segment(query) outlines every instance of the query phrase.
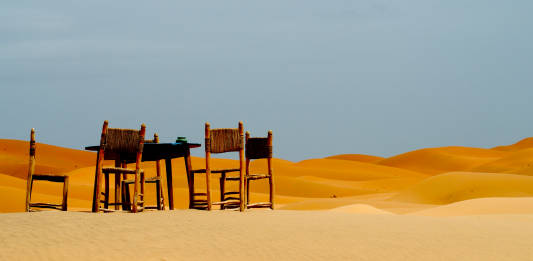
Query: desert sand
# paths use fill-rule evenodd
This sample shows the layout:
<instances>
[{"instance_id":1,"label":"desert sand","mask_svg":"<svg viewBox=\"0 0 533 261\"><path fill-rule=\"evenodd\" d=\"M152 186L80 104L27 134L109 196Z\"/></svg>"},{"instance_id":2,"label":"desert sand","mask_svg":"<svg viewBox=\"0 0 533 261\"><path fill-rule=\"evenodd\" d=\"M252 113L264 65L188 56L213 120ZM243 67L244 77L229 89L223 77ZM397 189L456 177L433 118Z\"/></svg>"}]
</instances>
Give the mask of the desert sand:
<instances>
[{"instance_id":1,"label":"desert sand","mask_svg":"<svg viewBox=\"0 0 533 261\"><path fill-rule=\"evenodd\" d=\"M36 173L65 174L70 176L68 212L46 211L35 213L23 213L30 142L0 139L0 219L3 227L0 231L0 260L152 260L259 259L307 260L311 259L362 260L529 260L533 255L533 180L533 138L527 138L514 144L490 149L459 147L446 147L421 149L387 158L358 154L345 154L294 162L275 158L273 163L276 186L276 210L248 210L244 212L188 210L188 192L183 159L173 159L175 211L149 211L137 214L122 213L104 214L89 213L92 198L96 153L37 143ZM36 201L61 202L61 185L35 181L32 199ZM268 201L268 181L251 181L251 201ZM233 167L238 164L237 160L213 158L213 168ZM251 173L266 172L266 160L256 160L251 162ZM155 187L147 185L147 204L155 204ZM142 163L149 177L155 174L155 163ZM192 157L193 168L203 168L205 163L202 157ZM197 175L197 190L206 189L204 180ZM228 182L229 188L237 188L237 182ZM218 187L214 185L215 201Z\"/></svg>"}]
</instances>

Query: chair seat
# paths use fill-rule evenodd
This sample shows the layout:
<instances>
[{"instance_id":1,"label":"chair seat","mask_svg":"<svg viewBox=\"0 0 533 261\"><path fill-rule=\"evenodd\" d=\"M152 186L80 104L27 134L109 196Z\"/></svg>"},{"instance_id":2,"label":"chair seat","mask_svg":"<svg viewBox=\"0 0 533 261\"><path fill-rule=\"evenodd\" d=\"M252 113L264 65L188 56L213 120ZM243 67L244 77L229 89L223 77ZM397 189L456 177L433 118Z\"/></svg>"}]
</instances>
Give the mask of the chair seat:
<instances>
[{"instance_id":1,"label":"chair seat","mask_svg":"<svg viewBox=\"0 0 533 261\"><path fill-rule=\"evenodd\" d=\"M252 174L250 175L245 175L244 178L249 180L253 180L269 178L271 176L267 174ZM226 180L240 180L240 176L228 176L227 175Z\"/></svg>"},{"instance_id":2,"label":"chair seat","mask_svg":"<svg viewBox=\"0 0 533 261\"><path fill-rule=\"evenodd\" d=\"M66 175L48 174L33 174L32 176L33 180L39 180L55 182L64 182L65 180L68 176Z\"/></svg>"},{"instance_id":3,"label":"chair seat","mask_svg":"<svg viewBox=\"0 0 533 261\"><path fill-rule=\"evenodd\" d=\"M135 169L131 169L114 167L103 167L102 170L103 173L120 173L131 174L135 174L136 172L136 170ZM144 170L140 169L139 168L140 173L144 173Z\"/></svg>"},{"instance_id":4,"label":"chair seat","mask_svg":"<svg viewBox=\"0 0 533 261\"><path fill-rule=\"evenodd\" d=\"M156 183L158 181L162 180L162 177L153 176L155 177L150 177L145 179L145 183ZM126 184L131 184L135 183L135 179L130 179L122 181Z\"/></svg>"},{"instance_id":5,"label":"chair seat","mask_svg":"<svg viewBox=\"0 0 533 261\"><path fill-rule=\"evenodd\" d=\"M240 171L240 168L230 168L226 169L211 169L211 173L218 173L229 172L233 172ZM206 173L206 169L194 169L196 170L191 170L191 173Z\"/></svg>"}]
</instances>

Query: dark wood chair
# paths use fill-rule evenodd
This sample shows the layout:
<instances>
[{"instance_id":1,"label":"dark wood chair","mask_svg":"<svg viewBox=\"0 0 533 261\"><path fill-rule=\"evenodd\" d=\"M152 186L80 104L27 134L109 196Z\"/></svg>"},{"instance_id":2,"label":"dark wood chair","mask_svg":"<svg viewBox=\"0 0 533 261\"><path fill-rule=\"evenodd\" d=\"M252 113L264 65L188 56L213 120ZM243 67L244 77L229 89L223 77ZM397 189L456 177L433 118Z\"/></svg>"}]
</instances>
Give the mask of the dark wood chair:
<instances>
[{"instance_id":1,"label":"dark wood chair","mask_svg":"<svg viewBox=\"0 0 533 261\"><path fill-rule=\"evenodd\" d=\"M250 138L249 132L246 132L245 145L246 153L246 174L244 177L245 181L246 199L246 208L259 208L268 207L274 210L275 194L275 190L272 163L272 131L270 130L267 137L256 137ZM270 197L270 202L254 203L250 204L250 180L259 180L261 179L269 179ZM262 159L266 157L268 167L267 174L250 174L250 160L255 159ZM233 176L231 177L227 177L227 180L237 180L238 177Z\"/></svg>"},{"instance_id":2,"label":"dark wood chair","mask_svg":"<svg viewBox=\"0 0 533 261\"><path fill-rule=\"evenodd\" d=\"M33 212L38 210L30 208L46 208L67 211L67 199L69 179L68 175L46 174L38 174L34 173L35 167L35 155L36 149L35 136L35 132L32 127L31 133L29 159L29 168L27 182L26 200L25 209L26 212ZM42 203L31 203L31 196L33 185L34 180L37 180L53 182L59 182L63 184L62 204Z\"/></svg>"},{"instance_id":3,"label":"dark wood chair","mask_svg":"<svg viewBox=\"0 0 533 261\"><path fill-rule=\"evenodd\" d=\"M140 169L140 165L144 143L144 139L146 126L142 123L141 130L129 129L108 128L108 121L106 120L103 126L99 151L97 157L95 180L92 211L95 212L113 212L119 210L119 206L123 206L123 210L130 210L135 213L144 210L144 202L145 180L144 170ZM121 188L121 173L127 180L127 174L135 174L133 202L120 202ZM115 203L109 203L109 184L110 174L115 174ZM103 167L104 159L111 159L115 158L115 167ZM126 164L133 161L133 157L135 160L135 169L129 169ZM104 192L101 191L102 181L105 177L105 183ZM109 209L109 205L115 205L115 210ZM99 203L105 203L102 208ZM99 199L103 194L104 200Z\"/></svg>"},{"instance_id":4,"label":"dark wood chair","mask_svg":"<svg viewBox=\"0 0 533 261\"><path fill-rule=\"evenodd\" d=\"M161 172L160 160L156 160L156 177L149 177L145 179L145 183L148 184L152 183L156 185L156 189L157 205L155 206L145 206L145 209L152 209L163 210L165 209L164 202L164 196L163 187ZM123 202L130 202L130 185L135 183L135 179L126 179L122 181L122 191L123 197L122 195ZM145 143L159 143L159 138L156 132L153 140L145 140Z\"/></svg>"},{"instance_id":5,"label":"dark wood chair","mask_svg":"<svg viewBox=\"0 0 533 261\"><path fill-rule=\"evenodd\" d=\"M228 128L218 129L210 129L210 124L206 122L205 130L206 169L191 170L189 175L190 203L190 208L204 209L211 210L213 205L220 205L221 209L230 208L236 208L244 212L244 140L243 125L240 121L238 128L232 129ZM231 172L239 172L239 192L228 192L221 196L221 202L212 202L211 185L211 173L219 173L224 177ZM238 168L220 169L211 169L210 158L212 153L216 153L214 154L238 151L240 164ZM206 193L194 193L194 175L201 173L206 173ZM206 196L206 200L195 199L198 196ZM226 197L226 195L238 195L238 197ZM225 185L221 181L221 186Z\"/></svg>"}]
</instances>

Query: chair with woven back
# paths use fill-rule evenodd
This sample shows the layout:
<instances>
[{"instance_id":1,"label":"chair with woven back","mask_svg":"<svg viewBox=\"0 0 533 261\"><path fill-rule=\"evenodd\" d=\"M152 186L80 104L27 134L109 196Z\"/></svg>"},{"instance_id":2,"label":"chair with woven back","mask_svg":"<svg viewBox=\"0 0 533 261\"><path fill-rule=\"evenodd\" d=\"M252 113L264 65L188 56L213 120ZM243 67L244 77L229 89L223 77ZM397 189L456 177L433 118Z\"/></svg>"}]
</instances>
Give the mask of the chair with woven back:
<instances>
[{"instance_id":1,"label":"chair with woven back","mask_svg":"<svg viewBox=\"0 0 533 261\"><path fill-rule=\"evenodd\" d=\"M130 210L135 213L144 210L144 202L145 180L144 170L140 169L140 165L144 143L144 139L146 126L142 123L141 130L131 129L108 128L108 121L105 120L102 130L99 152L98 151L97 159L92 211L95 212L113 212L119 210L119 206L123 206L123 209ZM134 191L133 202L120 202L121 188L121 174L124 174L125 180L127 174L135 174L134 183ZM110 195L109 190L109 179L111 174L115 174L115 202L110 204L109 200ZM115 167L103 167L104 159L111 159L115 158ZM128 169L126 163L133 158L135 159L135 169ZM104 193L101 189L103 178L105 179ZM115 210L109 209L110 205L115 206ZM105 196L103 200L100 199L101 195ZM102 208L99 203L105 203Z\"/></svg>"},{"instance_id":2,"label":"chair with woven back","mask_svg":"<svg viewBox=\"0 0 533 261\"><path fill-rule=\"evenodd\" d=\"M67 175L51 174L35 174L35 157L36 149L35 136L35 132L32 127L31 133L29 159L29 168L27 180L26 200L25 207L25 212L33 212L38 210L30 208L46 208L67 211L67 196L68 192L69 178ZM62 204L44 203L31 203L31 195L33 187L33 184L35 180L54 182L63 183Z\"/></svg>"},{"instance_id":3,"label":"chair with woven back","mask_svg":"<svg viewBox=\"0 0 533 261\"><path fill-rule=\"evenodd\" d=\"M156 184L156 191L157 205L153 206L145 206L145 209L152 209L163 210L165 209L164 200L163 186L161 172L160 160L156 160L156 176L152 177L148 177L144 180L146 184ZM135 179L129 179L128 180L126 176L122 182L122 198L123 202L131 203L130 194L131 194L130 189L130 185L135 183ZM159 143L159 138L156 132L153 140L145 140L144 143ZM127 206L130 204L126 204L126 208Z\"/></svg>"},{"instance_id":4,"label":"chair with woven back","mask_svg":"<svg viewBox=\"0 0 533 261\"><path fill-rule=\"evenodd\" d=\"M259 208L268 207L274 210L274 202L275 192L273 171L272 164L272 131L270 130L267 137L256 137L250 138L250 133L246 132L245 144L246 164L246 174L244 177L245 181L246 199L246 208ZM270 198L269 202L254 203L250 204L250 180L259 180L261 179L269 179ZM266 159L268 168L267 174L250 174L250 159ZM237 180L235 176L226 178L229 180Z\"/></svg>"},{"instance_id":5,"label":"chair with woven back","mask_svg":"<svg viewBox=\"0 0 533 261\"><path fill-rule=\"evenodd\" d=\"M244 141L243 125L240 121L238 128L232 128L210 129L210 125L207 121L205 125L205 140L206 162L206 168L191 170L189 177L190 208L204 209L211 210L213 205L220 205L221 209L232 208L238 209L244 212ZM239 192L227 192L224 194L221 193L221 201L217 202L212 202L211 183L211 173L219 173L224 177L231 172L239 172ZM210 159L212 153L216 154L230 152L236 152L239 151L239 161L240 163L238 168L218 169L211 169L211 164ZM194 188L194 176L201 173L206 173L206 193L195 193ZM206 196L206 200L195 199L198 196ZM225 197L228 195L238 195L238 197ZM225 185L221 181L221 186ZM221 191L226 189L221 188Z\"/></svg>"}]
</instances>

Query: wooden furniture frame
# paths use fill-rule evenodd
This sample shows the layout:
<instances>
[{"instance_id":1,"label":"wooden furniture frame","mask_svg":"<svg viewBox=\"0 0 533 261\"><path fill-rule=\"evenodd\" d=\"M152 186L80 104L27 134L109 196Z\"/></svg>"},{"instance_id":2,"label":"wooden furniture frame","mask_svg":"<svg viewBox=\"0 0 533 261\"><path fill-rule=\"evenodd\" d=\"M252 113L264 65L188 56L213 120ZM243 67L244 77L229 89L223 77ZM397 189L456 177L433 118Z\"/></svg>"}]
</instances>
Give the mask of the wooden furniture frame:
<instances>
[{"instance_id":1,"label":"wooden furniture frame","mask_svg":"<svg viewBox=\"0 0 533 261\"><path fill-rule=\"evenodd\" d=\"M145 206L145 209L152 209L163 210L165 209L164 200L164 196L162 179L161 172L160 160L156 160L155 164L156 164L156 177L149 177L145 179L145 183L147 184L151 183L156 184L156 188L157 206ZM131 202L130 196L130 192L129 185L134 184L136 180L132 179L124 179L122 182L122 202ZM145 144L150 143L159 143L159 138L156 132L153 140L145 140ZM124 207L128 208L128 204L122 206Z\"/></svg>"},{"instance_id":2,"label":"wooden furniture frame","mask_svg":"<svg viewBox=\"0 0 533 261\"><path fill-rule=\"evenodd\" d=\"M246 174L244 178L245 179L246 195L246 208L259 208L268 207L273 210L275 205L275 189L273 172L272 163L272 132L270 129L266 138L250 138L250 133L246 131ZM250 181L255 180L266 179L267 178L269 179L270 197L270 202L254 203L250 204ZM266 157L267 161L268 169L267 174L250 174L250 159L261 159Z\"/></svg>"},{"instance_id":3,"label":"wooden furniture frame","mask_svg":"<svg viewBox=\"0 0 533 261\"><path fill-rule=\"evenodd\" d=\"M68 187L69 182L69 178L67 175L47 174L38 174L34 173L35 169L35 154L36 150L35 133L34 129L32 127L31 132L29 159L29 168L27 180L26 200L25 207L25 212L33 212L38 210L31 209L31 207L38 208L47 208L65 211L67 211ZM42 203L31 203L31 196L33 185L34 180L39 180L53 182L59 182L63 184L62 204Z\"/></svg>"},{"instance_id":4,"label":"wooden furniture frame","mask_svg":"<svg viewBox=\"0 0 533 261\"><path fill-rule=\"evenodd\" d=\"M131 209L131 212L136 213L144 210L145 175L144 170L140 169L140 165L144 144L144 139L146 128L145 124L141 124L141 130L123 129L116 129L108 128L108 122L106 119L103 125L99 149L97 157L92 212L112 212L117 211L119 206L122 205L124 209ZM121 194L120 185L120 174L135 174L133 203L125 202L120 203L119 198ZM115 203L109 203L109 174L115 174ZM116 155L115 167L103 167L106 151L110 151ZM121 161L120 157L127 155L135 155L135 169L129 169L125 167L126 165L125 161ZM104 192L101 191L102 176L105 176L105 188ZM115 205L115 210L109 209L109 205ZM100 195L104 195L104 200L100 200ZM100 207L100 203L104 203L104 208ZM108 134L111 130L113 135Z\"/></svg>"},{"instance_id":5,"label":"wooden furniture frame","mask_svg":"<svg viewBox=\"0 0 533 261\"><path fill-rule=\"evenodd\" d=\"M189 188L190 208L205 209L212 210L212 205L220 205L222 210L230 206L235 207L237 204L240 211L244 211L245 206L244 197L244 158L243 125L240 121L237 129L211 129L210 124L206 121L205 128L206 169L197 169L189 171ZM221 173L222 177L226 177L226 173L239 171L239 192L229 192L225 194L221 194L221 202L212 202L211 183L211 173ZM239 168L223 169L211 169L211 162L210 164L211 153L220 153L233 152L238 150L240 163ZM195 193L194 188L194 174L199 174L206 173L206 193ZM206 200L195 199L196 196L206 196ZM238 194L239 198L233 197L227 198L224 196ZM222 187L225 185L221 182Z\"/></svg>"},{"instance_id":6,"label":"wooden furniture frame","mask_svg":"<svg viewBox=\"0 0 533 261\"><path fill-rule=\"evenodd\" d=\"M191 163L190 154L190 149L201 147L201 144L195 143L177 142L179 143L145 143L143 149L142 162L152 161L165 160L166 176L166 180L168 195L168 203L170 210L174 210L173 191L173 184L172 159L183 157L185 164L188 182L190 187L189 176ZM119 164L121 162L120 155L118 157L115 152L109 150L105 152L105 160L115 160L115 164ZM100 148L99 146L86 146L85 150L98 152Z\"/></svg>"}]
</instances>

